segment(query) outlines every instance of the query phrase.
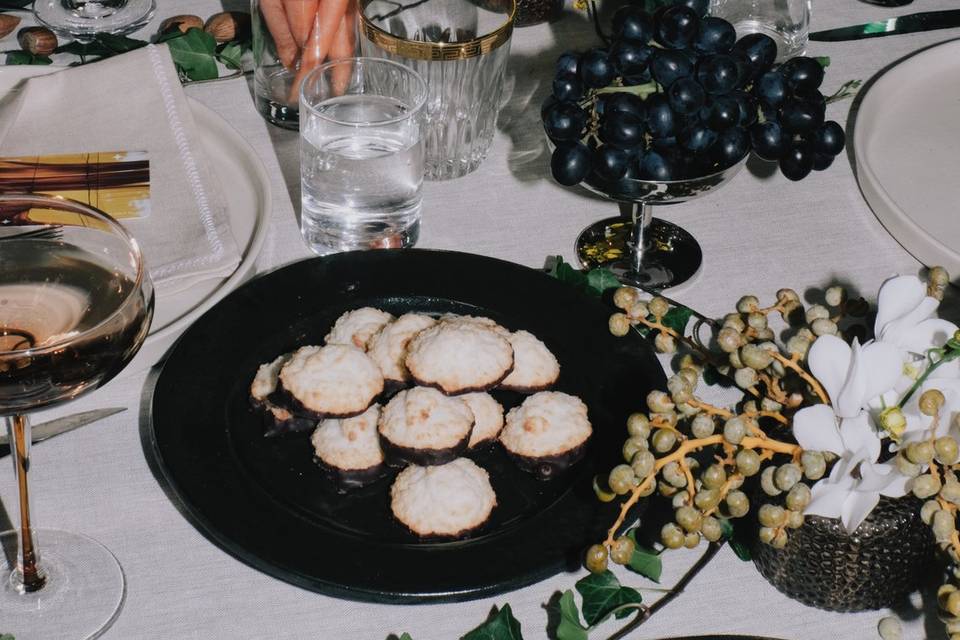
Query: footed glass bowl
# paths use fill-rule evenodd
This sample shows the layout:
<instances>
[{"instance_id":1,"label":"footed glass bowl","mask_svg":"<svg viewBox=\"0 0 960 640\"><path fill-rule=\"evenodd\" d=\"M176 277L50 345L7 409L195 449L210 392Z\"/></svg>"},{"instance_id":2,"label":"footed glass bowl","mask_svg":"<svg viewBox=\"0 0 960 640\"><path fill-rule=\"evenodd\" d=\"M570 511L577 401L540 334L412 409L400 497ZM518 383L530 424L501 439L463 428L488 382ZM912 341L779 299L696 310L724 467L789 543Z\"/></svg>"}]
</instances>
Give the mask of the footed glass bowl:
<instances>
[{"instance_id":1,"label":"footed glass bowl","mask_svg":"<svg viewBox=\"0 0 960 640\"><path fill-rule=\"evenodd\" d=\"M592 191L620 204L620 216L604 219L594 223L581 232L576 241L576 252L582 268L589 269L601 266L610 269L625 284L639 285L658 290L674 287L692 278L698 271L702 262L702 250L691 234L677 225L652 216L652 207L684 202L699 198L728 183L746 164L749 152L735 164L721 171L697 178L662 182L623 178L615 182L605 182L592 175L580 184Z\"/></svg>"}]
</instances>

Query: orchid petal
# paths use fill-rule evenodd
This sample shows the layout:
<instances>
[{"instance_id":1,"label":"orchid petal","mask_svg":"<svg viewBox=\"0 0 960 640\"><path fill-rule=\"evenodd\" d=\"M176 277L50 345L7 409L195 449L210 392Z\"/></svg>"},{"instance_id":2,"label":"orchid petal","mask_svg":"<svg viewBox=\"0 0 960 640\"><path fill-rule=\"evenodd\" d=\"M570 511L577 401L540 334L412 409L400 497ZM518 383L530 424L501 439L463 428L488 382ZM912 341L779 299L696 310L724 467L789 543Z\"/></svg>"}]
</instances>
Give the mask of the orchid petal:
<instances>
[{"instance_id":1,"label":"orchid petal","mask_svg":"<svg viewBox=\"0 0 960 640\"><path fill-rule=\"evenodd\" d=\"M934 313L939 305L938 301L931 297L925 297L917 307L905 315L888 323L879 335L880 340L893 343L899 346L906 346L915 327Z\"/></svg>"},{"instance_id":2,"label":"orchid petal","mask_svg":"<svg viewBox=\"0 0 960 640\"><path fill-rule=\"evenodd\" d=\"M840 424L839 433L845 450L854 454L853 458L875 462L879 456L881 448L880 439L866 412L862 412L855 417L843 419Z\"/></svg>"},{"instance_id":3,"label":"orchid petal","mask_svg":"<svg viewBox=\"0 0 960 640\"><path fill-rule=\"evenodd\" d=\"M850 357L846 378L839 392L830 396L836 415L842 418L854 417L859 413L862 407L867 385L867 378L869 374L869 370L862 366L862 348L855 338L851 346Z\"/></svg>"},{"instance_id":4,"label":"orchid petal","mask_svg":"<svg viewBox=\"0 0 960 640\"><path fill-rule=\"evenodd\" d=\"M866 461L860 463L860 473L861 479L856 486L856 490L862 492L881 492L902 478L909 480L909 477L902 474L893 466L889 464L876 464Z\"/></svg>"},{"instance_id":5,"label":"orchid petal","mask_svg":"<svg viewBox=\"0 0 960 640\"><path fill-rule=\"evenodd\" d=\"M896 471L893 475L894 477L884 488L880 489L880 495L893 498L897 498L905 496L908 492L907 486L911 478Z\"/></svg>"},{"instance_id":6,"label":"orchid petal","mask_svg":"<svg viewBox=\"0 0 960 640\"><path fill-rule=\"evenodd\" d=\"M837 420L832 408L823 404L819 404L803 408L796 413L793 418L793 432L797 441L803 449L815 451L829 451L841 456L844 451L844 444L837 426Z\"/></svg>"},{"instance_id":7,"label":"orchid petal","mask_svg":"<svg viewBox=\"0 0 960 640\"><path fill-rule=\"evenodd\" d=\"M911 352L919 354L925 354L926 350L935 347L941 347L955 334L958 329L957 325L948 321L937 318L929 318L918 323L909 330L909 334L904 337L901 346Z\"/></svg>"},{"instance_id":8,"label":"orchid petal","mask_svg":"<svg viewBox=\"0 0 960 640\"><path fill-rule=\"evenodd\" d=\"M888 391L893 388L901 376L903 363L899 350L893 345L881 342L872 342L862 347L860 355L860 369L866 373L865 379L866 384L861 406L865 406L867 402Z\"/></svg>"},{"instance_id":9,"label":"orchid petal","mask_svg":"<svg viewBox=\"0 0 960 640\"><path fill-rule=\"evenodd\" d=\"M840 518L847 531L852 534L865 519L879 502L879 494L875 492L851 492L843 504Z\"/></svg>"},{"instance_id":10,"label":"orchid petal","mask_svg":"<svg viewBox=\"0 0 960 640\"><path fill-rule=\"evenodd\" d=\"M918 277L905 275L890 278L883 283L878 291L877 314L875 325L875 334L881 339L886 326L897 319L902 317L917 307L926 296L926 286Z\"/></svg>"},{"instance_id":11,"label":"orchid petal","mask_svg":"<svg viewBox=\"0 0 960 640\"><path fill-rule=\"evenodd\" d=\"M852 356L851 347L840 338L830 335L823 335L813 342L809 350L807 358L811 372L818 381L822 384L831 400L837 399L846 380Z\"/></svg>"},{"instance_id":12,"label":"orchid petal","mask_svg":"<svg viewBox=\"0 0 960 640\"><path fill-rule=\"evenodd\" d=\"M817 515L828 518L837 518L841 516L844 504L850 493L848 483L839 484L821 480L814 485L811 490L811 500L804 512L808 515Z\"/></svg>"}]
</instances>

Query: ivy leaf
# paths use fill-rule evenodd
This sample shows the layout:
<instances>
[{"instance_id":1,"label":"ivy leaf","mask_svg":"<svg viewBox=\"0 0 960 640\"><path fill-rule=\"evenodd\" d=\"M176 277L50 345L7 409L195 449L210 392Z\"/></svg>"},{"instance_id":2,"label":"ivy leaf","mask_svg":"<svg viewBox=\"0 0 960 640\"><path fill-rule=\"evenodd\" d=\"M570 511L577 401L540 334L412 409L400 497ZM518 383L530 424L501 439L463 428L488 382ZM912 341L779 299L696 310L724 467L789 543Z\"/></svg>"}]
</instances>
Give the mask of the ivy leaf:
<instances>
[{"instance_id":1,"label":"ivy leaf","mask_svg":"<svg viewBox=\"0 0 960 640\"><path fill-rule=\"evenodd\" d=\"M635 536L636 528L626 534L634 541L635 545L634 551L629 561L625 566L629 569L655 582L659 583L662 573L662 559L658 553L638 543Z\"/></svg>"},{"instance_id":2,"label":"ivy leaf","mask_svg":"<svg viewBox=\"0 0 960 640\"><path fill-rule=\"evenodd\" d=\"M617 277L609 269L601 268L596 268L587 272L587 285L596 295L600 295L605 291L612 288L619 288L621 284Z\"/></svg>"},{"instance_id":3,"label":"ivy leaf","mask_svg":"<svg viewBox=\"0 0 960 640\"><path fill-rule=\"evenodd\" d=\"M583 273L575 269L569 264L564 261L561 256L553 256L554 263L549 272L549 275L563 282L574 286L580 288L587 286L587 278Z\"/></svg>"},{"instance_id":4,"label":"ivy leaf","mask_svg":"<svg viewBox=\"0 0 960 640\"><path fill-rule=\"evenodd\" d=\"M403 632L399 638L399 640L413 640L409 633Z\"/></svg>"},{"instance_id":5,"label":"ivy leaf","mask_svg":"<svg viewBox=\"0 0 960 640\"><path fill-rule=\"evenodd\" d=\"M137 49L146 46L148 42L120 35L103 33L96 36L96 42L102 45L114 53L123 53Z\"/></svg>"},{"instance_id":6,"label":"ivy leaf","mask_svg":"<svg viewBox=\"0 0 960 640\"><path fill-rule=\"evenodd\" d=\"M218 71L215 58L216 42L212 36L197 28L191 28L182 36L167 41L174 62L179 71L192 81L214 79L218 77Z\"/></svg>"},{"instance_id":7,"label":"ivy leaf","mask_svg":"<svg viewBox=\"0 0 960 640\"><path fill-rule=\"evenodd\" d=\"M662 317L662 323L675 331L680 335L684 335L687 324L693 313L690 308L683 306L676 306L670 308L666 314Z\"/></svg>"},{"instance_id":8,"label":"ivy leaf","mask_svg":"<svg viewBox=\"0 0 960 640\"><path fill-rule=\"evenodd\" d=\"M830 67L831 61L830 56L819 56L814 59L824 68Z\"/></svg>"},{"instance_id":9,"label":"ivy leaf","mask_svg":"<svg viewBox=\"0 0 960 640\"><path fill-rule=\"evenodd\" d=\"M638 604L642 602L642 595L633 588L622 586L612 572L608 570L597 574L590 574L576 583L575 587L581 595L583 602L582 607L583 617L588 625L595 625L605 619L610 612L621 605L634 603ZM616 613L618 619L629 615L630 610L623 610Z\"/></svg>"},{"instance_id":10,"label":"ivy leaf","mask_svg":"<svg viewBox=\"0 0 960 640\"><path fill-rule=\"evenodd\" d=\"M43 56L32 54L26 51L10 51L6 53L6 65L49 65L53 61L47 56Z\"/></svg>"},{"instance_id":11,"label":"ivy leaf","mask_svg":"<svg viewBox=\"0 0 960 640\"><path fill-rule=\"evenodd\" d=\"M0 634L0 640L15 640L14 636L11 634Z\"/></svg>"},{"instance_id":12,"label":"ivy leaf","mask_svg":"<svg viewBox=\"0 0 960 640\"><path fill-rule=\"evenodd\" d=\"M55 49L55 53L63 53L70 54L82 57L93 56L108 56L113 53L110 49L101 43L96 41L84 43L74 40Z\"/></svg>"},{"instance_id":13,"label":"ivy leaf","mask_svg":"<svg viewBox=\"0 0 960 640\"><path fill-rule=\"evenodd\" d=\"M227 67L238 71L241 67L241 60L243 51L241 45L235 41L225 44L218 54L219 60Z\"/></svg>"},{"instance_id":14,"label":"ivy leaf","mask_svg":"<svg viewBox=\"0 0 960 640\"><path fill-rule=\"evenodd\" d=\"M567 590L562 595L559 601L560 621L556 631L557 640L588 640L587 629L582 625L572 590Z\"/></svg>"},{"instance_id":15,"label":"ivy leaf","mask_svg":"<svg viewBox=\"0 0 960 640\"><path fill-rule=\"evenodd\" d=\"M520 624L513 615L509 604L505 604L492 618L480 626L463 636L460 640L522 640Z\"/></svg>"},{"instance_id":16,"label":"ivy leaf","mask_svg":"<svg viewBox=\"0 0 960 640\"><path fill-rule=\"evenodd\" d=\"M612 272L604 268L598 268L585 272L577 270L571 265L563 261L562 256L552 256L553 265L547 274L587 294L599 297L605 290L621 286L620 282Z\"/></svg>"},{"instance_id":17,"label":"ivy leaf","mask_svg":"<svg viewBox=\"0 0 960 640\"><path fill-rule=\"evenodd\" d=\"M750 561L752 558L749 546L737 533L735 525L728 519L720 518L722 534L722 539L727 541L733 551L742 561Z\"/></svg>"}]
</instances>

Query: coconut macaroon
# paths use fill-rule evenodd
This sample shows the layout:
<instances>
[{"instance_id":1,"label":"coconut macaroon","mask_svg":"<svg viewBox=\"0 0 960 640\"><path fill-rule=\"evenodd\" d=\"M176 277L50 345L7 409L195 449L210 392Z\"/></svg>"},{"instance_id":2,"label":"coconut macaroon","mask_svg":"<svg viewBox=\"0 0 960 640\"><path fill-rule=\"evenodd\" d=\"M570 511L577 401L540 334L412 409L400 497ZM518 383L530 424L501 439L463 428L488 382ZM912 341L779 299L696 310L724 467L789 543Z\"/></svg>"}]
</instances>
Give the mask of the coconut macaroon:
<instances>
[{"instance_id":1,"label":"coconut macaroon","mask_svg":"<svg viewBox=\"0 0 960 640\"><path fill-rule=\"evenodd\" d=\"M422 465L435 465L447 463L460 455L468 445L474 422L473 413L467 405L457 398L449 398L433 388L417 387L397 393L383 409L378 425L382 446L389 465L402 466L407 463Z\"/></svg>"},{"instance_id":2,"label":"coconut macaroon","mask_svg":"<svg viewBox=\"0 0 960 640\"><path fill-rule=\"evenodd\" d=\"M577 397L559 392L539 392L526 399L521 406L511 409L506 416L506 424L500 435L501 443L522 469L536 474L543 479L551 477L571 466L581 458L585 452L587 442L592 432L587 406Z\"/></svg>"},{"instance_id":3,"label":"coconut macaroon","mask_svg":"<svg viewBox=\"0 0 960 640\"><path fill-rule=\"evenodd\" d=\"M471 410L474 416L474 424L468 447L472 449L488 444L496 440L504 424L504 418L503 407L488 393L471 393L458 396Z\"/></svg>"},{"instance_id":4,"label":"coconut macaroon","mask_svg":"<svg viewBox=\"0 0 960 640\"><path fill-rule=\"evenodd\" d=\"M495 493L490 483L488 473L469 459L459 458L441 466L409 466L398 475L391 488L391 508L395 517L416 535L423 537L462 537L483 525L488 519L497 502Z\"/></svg>"},{"instance_id":5,"label":"coconut macaroon","mask_svg":"<svg viewBox=\"0 0 960 640\"><path fill-rule=\"evenodd\" d=\"M492 329L471 323L451 322L441 322L436 325L420 332L409 343L405 363L413 380L422 385L435 387L449 395L488 390L494 387L510 373L513 367L513 349L508 339Z\"/></svg>"},{"instance_id":6,"label":"coconut macaroon","mask_svg":"<svg viewBox=\"0 0 960 640\"><path fill-rule=\"evenodd\" d=\"M523 330L511 333L510 340L514 354L514 367L512 371L501 383L501 388L527 393L545 390L552 386L559 378L560 366L554 354L535 335Z\"/></svg>"},{"instance_id":7,"label":"coconut macaroon","mask_svg":"<svg viewBox=\"0 0 960 640\"><path fill-rule=\"evenodd\" d=\"M363 413L383 390L384 380L379 368L362 350L353 346L335 344L322 347L308 346L299 348L279 370L279 393L282 397L285 405L295 414L317 419L350 417Z\"/></svg>"},{"instance_id":8,"label":"coconut macaroon","mask_svg":"<svg viewBox=\"0 0 960 640\"><path fill-rule=\"evenodd\" d=\"M381 310L370 307L364 307L356 310L349 311L341 315L325 338L325 344L339 344L352 345L365 350L371 338L395 318L392 315Z\"/></svg>"},{"instance_id":9,"label":"coconut macaroon","mask_svg":"<svg viewBox=\"0 0 960 640\"><path fill-rule=\"evenodd\" d=\"M351 418L339 419L327 419L320 422L311 438L317 460L334 478L340 487L345 489L363 486L377 480L384 472L384 459L378 438L377 425L381 410L379 404L374 404L362 414Z\"/></svg>"},{"instance_id":10,"label":"coconut macaroon","mask_svg":"<svg viewBox=\"0 0 960 640\"><path fill-rule=\"evenodd\" d=\"M264 412L266 430L264 435L268 437L285 433L304 431L312 429L317 421L296 416L287 409L274 403L271 399L277 388L279 371L292 355L284 354L270 362L260 365L250 386L250 396L252 404Z\"/></svg>"},{"instance_id":11,"label":"coconut macaroon","mask_svg":"<svg viewBox=\"0 0 960 640\"><path fill-rule=\"evenodd\" d=\"M429 316L416 313L408 313L401 316L394 321L385 325L368 343L368 354L379 366L387 382L402 384L409 380L409 374L404 363L409 341L421 331L435 324L436 320Z\"/></svg>"},{"instance_id":12,"label":"coconut macaroon","mask_svg":"<svg viewBox=\"0 0 960 640\"><path fill-rule=\"evenodd\" d=\"M511 332L490 318L481 316L473 316L448 313L440 316L440 322L451 324L458 324L475 326L487 329L491 329L504 337L509 337Z\"/></svg>"}]
</instances>

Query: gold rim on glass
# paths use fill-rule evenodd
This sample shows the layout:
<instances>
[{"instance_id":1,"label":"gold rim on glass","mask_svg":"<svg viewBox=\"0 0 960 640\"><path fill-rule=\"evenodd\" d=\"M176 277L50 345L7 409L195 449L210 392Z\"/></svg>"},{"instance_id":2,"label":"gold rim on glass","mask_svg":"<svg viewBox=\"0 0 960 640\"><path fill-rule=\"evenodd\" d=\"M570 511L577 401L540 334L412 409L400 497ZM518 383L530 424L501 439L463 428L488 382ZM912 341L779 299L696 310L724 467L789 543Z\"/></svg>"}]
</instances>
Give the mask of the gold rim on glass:
<instances>
[{"instance_id":1,"label":"gold rim on glass","mask_svg":"<svg viewBox=\"0 0 960 640\"><path fill-rule=\"evenodd\" d=\"M451 43L414 41L396 36L373 24L364 13L369 0L361 0L361 7L359 12L361 31L368 40L387 52L406 58L412 59L445 61L468 59L489 53L509 41L512 34L517 6L516 0L510 0L510 10L506 21L494 31L468 41Z\"/></svg>"}]
</instances>

